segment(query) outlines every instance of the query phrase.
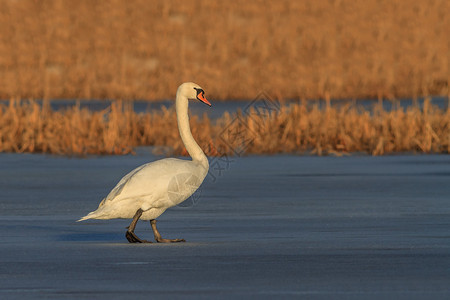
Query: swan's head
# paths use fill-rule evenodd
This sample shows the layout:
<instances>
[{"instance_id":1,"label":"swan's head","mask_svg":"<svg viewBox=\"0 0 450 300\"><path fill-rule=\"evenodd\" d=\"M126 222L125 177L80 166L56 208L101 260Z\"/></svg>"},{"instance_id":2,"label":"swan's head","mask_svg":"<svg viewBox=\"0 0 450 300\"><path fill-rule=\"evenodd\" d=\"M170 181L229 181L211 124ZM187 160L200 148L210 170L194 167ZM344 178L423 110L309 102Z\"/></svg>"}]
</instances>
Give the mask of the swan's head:
<instances>
[{"instance_id":1,"label":"swan's head","mask_svg":"<svg viewBox=\"0 0 450 300\"><path fill-rule=\"evenodd\" d=\"M178 89L177 94L180 93L190 100L196 99L208 105L209 106L211 106L211 103L206 99L204 90L198 85L194 83L190 82L188 82L180 85Z\"/></svg>"}]
</instances>

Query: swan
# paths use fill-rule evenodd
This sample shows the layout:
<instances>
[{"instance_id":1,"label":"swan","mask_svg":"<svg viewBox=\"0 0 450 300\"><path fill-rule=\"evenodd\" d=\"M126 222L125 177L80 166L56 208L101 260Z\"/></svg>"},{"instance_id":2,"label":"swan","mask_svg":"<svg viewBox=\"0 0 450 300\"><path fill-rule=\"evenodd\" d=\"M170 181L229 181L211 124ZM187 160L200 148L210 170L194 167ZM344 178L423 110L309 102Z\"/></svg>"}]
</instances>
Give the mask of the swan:
<instances>
[{"instance_id":1,"label":"swan","mask_svg":"<svg viewBox=\"0 0 450 300\"><path fill-rule=\"evenodd\" d=\"M110 219L119 218L132 219L131 225L127 227L126 238L131 243L152 243L136 236L134 232L138 220L149 220L156 242L162 243L177 242L185 242L184 239L163 239L156 226L156 218L169 208L177 205L192 195L199 187L208 173L209 167L208 159L194 139L190 130L188 111L188 100L196 99L210 106L210 102L206 99L204 90L198 85L191 82L180 84L177 90L176 97L176 110L179 132L183 143L192 160L187 160L172 158L161 159L138 167L123 177L107 196L100 203L98 209L82 217L79 221L90 219Z\"/></svg>"}]
</instances>

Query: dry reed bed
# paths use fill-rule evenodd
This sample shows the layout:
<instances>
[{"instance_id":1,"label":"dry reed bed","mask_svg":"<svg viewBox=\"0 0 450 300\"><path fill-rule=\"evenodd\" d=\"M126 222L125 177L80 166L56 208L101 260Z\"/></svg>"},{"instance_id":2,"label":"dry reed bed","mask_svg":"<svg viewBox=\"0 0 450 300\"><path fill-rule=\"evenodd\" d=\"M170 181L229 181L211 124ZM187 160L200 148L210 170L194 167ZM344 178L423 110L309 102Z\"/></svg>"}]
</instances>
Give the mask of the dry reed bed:
<instances>
[{"instance_id":1,"label":"dry reed bed","mask_svg":"<svg viewBox=\"0 0 450 300\"><path fill-rule=\"evenodd\" d=\"M371 112L350 105L320 109L316 106L308 106L304 104L294 104L282 107L278 113L267 116L257 115L253 109L247 114L239 113L233 116L227 113L213 123L205 114L202 118L191 117L191 126L193 135L208 155L217 156L250 153L262 154L311 152L320 155L362 152L374 155L380 155L398 152L443 153L450 153L450 110L443 110L433 106L426 100L422 109L416 107L386 111L379 106ZM119 101L113 103L110 108L96 113L76 106L63 111L52 111L47 104L41 105L32 101L26 103L11 100L8 105L0 105L0 152L32 152L71 155L102 154L121 154L132 153L134 147L144 145L169 146L172 150L168 154L186 154L178 132L174 109L139 114L134 112L129 104Z\"/></svg>"},{"instance_id":2,"label":"dry reed bed","mask_svg":"<svg viewBox=\"0 0 450 300\"><path fill-rule=\"evenodd\" d=\"M23 0L19 1L0 1L0 99L20 98L121 99L162 99L173 98L178 85L185 81L193 81L202 85L213 99L252 99L260 89L289 98L324 98L327 92L334 98L401 97L426 96L432 94L448 95L449 67L449 0L332 0L300 1L284 0L274 1L170 0L158 1L132 0L98 1Z\"/></svg>"}]
</instances>

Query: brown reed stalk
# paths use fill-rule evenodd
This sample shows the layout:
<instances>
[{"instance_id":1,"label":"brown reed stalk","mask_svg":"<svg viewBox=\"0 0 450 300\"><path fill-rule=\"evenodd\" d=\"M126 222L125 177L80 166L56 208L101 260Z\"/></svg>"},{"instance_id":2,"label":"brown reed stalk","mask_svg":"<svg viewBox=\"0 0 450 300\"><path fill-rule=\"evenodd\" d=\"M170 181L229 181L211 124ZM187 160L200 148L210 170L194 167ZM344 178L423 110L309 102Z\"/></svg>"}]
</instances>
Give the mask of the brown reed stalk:
<instances>
[{"instance_id":1,"label":"brown reed stalk","mask_svg":"<svg viewBox=\"0 0 450 300\"><path fill-rule=\"evenodd\" d=\"M379 104L372 112L350 105L338 107L328 106L322 110L317 105L309 106L304 103L282 106L279 112L268 116L258 115L251 109L250 116L239 112L233 116L226 112L222 117L213 122L205 115L201 118L194 116L190 121L193 135L208 155L232 155L246 141L245 153L265 154L286 153L311 153L319 155L341 155L356 152L378 155L403 152L424 153L449 153L450 145L450 111L437 108L426 98L422 109L416 106L385 111ZM171 147L170 154L187 154L178 133L175 111L171 108L156 112L142 113L135 113L129 103L122 101L113 102L109 108L98 112L81 109L77 106L61 111L53 111L46 105L42 106L34 101L20 101L12 98L8 104L0 104L0 152L10 152L51 153L64 155L111 154L123 154L132 153L134 147L145 145ZM223 133L229 129L236 130L241 133L240 139Z\"/></svg>"},{"instance_id":2,"label":"brown reed stalk","mask_svg":"<svg viewBox=\"0 0 450 300\"><path fill-rule=\"evenodd\" d=\"M151 5L144 0L110 1L66 1L54 0L38 1L32 0L4 1L0 2L0 100L15 97L25 98L118 99L149 99L153 100L173 98L178 85L185 81L194 81L202 85L214 99L252 99L257 91L262 88L274 95L281 92L285 98L323 98L330 94L338 98L395 97L411 97L449 94L448 15L448 1L398 0L340 1L336 0L300 1L284 0L274 1L210 0L172 1L157 1Z\"/></svg>"}]
</instances>

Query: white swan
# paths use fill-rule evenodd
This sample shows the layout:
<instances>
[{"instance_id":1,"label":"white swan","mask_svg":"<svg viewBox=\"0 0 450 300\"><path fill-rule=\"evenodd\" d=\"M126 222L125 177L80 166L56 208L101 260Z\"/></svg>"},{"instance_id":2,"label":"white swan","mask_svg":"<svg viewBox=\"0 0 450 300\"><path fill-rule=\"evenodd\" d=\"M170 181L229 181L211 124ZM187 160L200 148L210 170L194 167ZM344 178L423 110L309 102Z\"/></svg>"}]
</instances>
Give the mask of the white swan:
<instances>
[{"instance_id":1,"label":"white swan","mask_svg":"<svg viewBox=\"0 0 450 300\"><path fill-rule=\"evenodd\" d=\"M188 82L180 85L176 94L176 109L179 132L186 149L192 158L192 161L172 158L163 159L140 166L123 177L107 196L102 200L97 209L79 220L96 219L131 218L133 219L126 233L127 240L131 243L150 242L137 237L134 232L138 219L150 220L156 242L184 242L184 239L163 239L156 228L156 218L169 208L177 205L192 195L200 186L208 172L209 166L207 158L192 136L189 125L188 108L188 100L197 99L210 106L203 89L195 83Z\"/></svg>"}]
</instances>

